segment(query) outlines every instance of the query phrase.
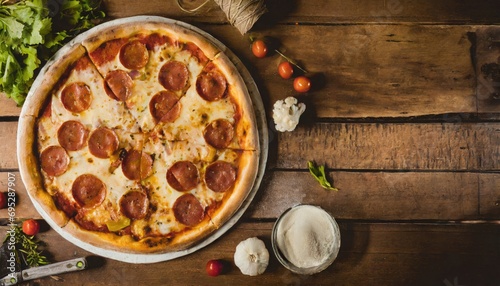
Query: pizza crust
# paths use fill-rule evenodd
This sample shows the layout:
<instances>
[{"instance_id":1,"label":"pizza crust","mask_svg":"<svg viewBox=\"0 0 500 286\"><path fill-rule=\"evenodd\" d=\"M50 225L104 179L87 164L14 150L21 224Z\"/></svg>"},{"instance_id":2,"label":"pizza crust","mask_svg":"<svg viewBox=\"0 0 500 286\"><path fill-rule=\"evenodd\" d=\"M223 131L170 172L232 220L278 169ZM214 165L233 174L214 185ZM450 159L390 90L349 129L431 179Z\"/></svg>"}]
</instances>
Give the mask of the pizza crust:
<instances>
[{"instance_id":1,"label":"pizza crust","mask_svg":"<svg viewBox=\"0 0 500 286\"><path fill-rule=\"evenodd\" d=\"M219 53L213 62L221 71L225 76L229 85L229 94L232 94L231 98L234 102L234 106L238 110L234 111L241 117L238 123L235 127L236 131L235 137L238 141L241 150L250 150L259 151L259 138L257 125L253 106L245 84L238 71L234 65L225 54Z\"/></svg>"},{"instance_id":2,"label":"pizza crust","mask_svg":"<svg viewBox=\"0 0 500 286\"><path fill-rule=\"evenodd\" d=\"M222 201L222 206L210 214L211 219L213 224L218 228L225 224L236 212L240 207L248 196L250 191L253 187L258 170L259 162L259 152L253 151L243 151L239 159L237 178L234 186L231 190L226 192Z\"/></svg>"},{"instance_id":3,"label":"pizza crust","mask_svg":"<svg viewBox=\"0 0 500 286\"><path fill-rule=\"evenodd\" d=\"M200 242L217 228L215 226L208 217L197 226L184 230L181 235L170 237L148 237L138 240L129 235L120 235L110 232L83 231L80 225L72 219L60 228L63 232L83 242L99 248L126 253L141 254L153 253L158 254L182 250L192 246Z\"/></svg>"},{"instance_id":4,"label":"pizza crust","mask_svg":"<svg viewBox=\"0 0 500 286\"><path fill-rule=\"evenodd\" d=\"M99 46L108 41L121 38L132 38L141 34L149 35L150 34L157 33L168 36L172 39L181 42L191 42L197 45L205 54L209 60L213 60L220 52L213 44L206 40L203 36L196 32L180 26L161 22L150 21L150 22L141 23L139 27L136 23L128 23L91 34L81 43L88 51L92 51L98 48Z\"/></svg>"}]
</instances>

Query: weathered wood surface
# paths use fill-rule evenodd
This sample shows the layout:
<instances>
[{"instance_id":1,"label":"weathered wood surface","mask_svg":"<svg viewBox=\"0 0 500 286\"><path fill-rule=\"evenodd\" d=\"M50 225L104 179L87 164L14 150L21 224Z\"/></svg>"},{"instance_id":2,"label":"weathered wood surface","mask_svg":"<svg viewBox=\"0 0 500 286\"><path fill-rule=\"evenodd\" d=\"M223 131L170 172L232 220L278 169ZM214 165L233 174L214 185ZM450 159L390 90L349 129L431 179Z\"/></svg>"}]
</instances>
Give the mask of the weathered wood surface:
<instances>
[{"instance_id":1,"label":"weathered wood surface","mask_svg":"<svg viewBox=\"0 0 500 286\"><path fill-rule=\"evenodd\" d=\"M280 49L290 57L296 59L309 71L317 74L317 88L301 98L315 116L323 118L405 117L431 114L500 112L500 104L479 104L475 94L476 77L471 57L471 47L474 43L468 33L474 32L479 27L469 26L447 26L365 25L339 26L298 26L281 25L257 34L273 37L281 42ZM270 114L273 101L297 94L292 89L292 80L283 80L277 74L277 66L282 59L276 54L263 59L257 59L251 53L248 42L233 27L202 24L201 28L215 36L237 54L250 70L258 85ZM4 96L0 100L1 116L19 116L20 108ZM328 41L321 40L328 36Z\"/></svg>"},{"instance_id":2,"label":"weathered wood surface","mask_svg":"<svg viewBox=\"0 0 500 286\"><path fill-rule=\"evenodd\" d=\"M293 91L291 81L279 78L275 69L281 60L276 54L260 60L251 55L248 38L229 25L221 10L212 1L197 14L182 13L173 1L144 1L104 0L110 19L144 14L170 17L191 23L216 37L239 57L255 79L263 98L270 125L270 138L268 167L260 188L248 210L235 226L214 243L191 255L163 263L137 265L93 257L91 269L78 273L61 275L62 281L45 278L32 283L45 285L331 285L496 285L500 280L500 247L500 104L488 90L480 89L482 64L498 60L500 45L489 45L490 36L500 33L500 2L495 0L431 1L386 0L328 1L267 1L270 12L254 29L253 36L271 36L281 43L280 49L318 77L319 86L306 95L300 96ZM322 273L312 276L294 275L280 265L273 254L267 271L261 277L243 276L232 262L235 247L242 240L252 236L262 238L271 251L270 235L274 221L286 208L299 203L319 205L334 215L341 226L342 246L337 261ZM29 199L19 176L15 142L20 108L2 94L0 101L0 191L7 191L9 173L15 175L16 205L16 219L40 218ZM278 133L272 128L271 109L274 101L292 95L307 103L307 110L295 132ZM91 254L67 242L52 229L39 234L38 238L46 242L53 262ZM340 191L323 190L306 170L309 159L326 165L328 177ZM216 257L228 261L231 267L225 275L214 278L205 275L205 262ZM4 223L9 214L4 208L0 213L0 222ZM185 0L186 5L193 7L203 0ZM0 240L9 227L3 225L0 229Z\"/></svg>"},{"instance_id":3,"label":"weathered wood surface","mask_svg":"<svg viewBox=\"0 0 500 286\"><path fill-rule=\"evenodd\" d=\"M154 264L137 265L96 258L89 258L92 268L80 273L72 273L59 275L65 285L235 285L235 280L240 285L363 285L368 282L372 285L445 285L443 281L447 280L452 283L456 278L463 285L493 285L494 281L499 281L498 263L493 260L499 258L498 237L500 233L498 225L478 224L443 224L438 226L431 224L406 224L360 223L345 221L339 221L341 232L342 245L337 261L324 272L311 276L302 276L293 274L280 265L272 253L267 271L262 276L252 277L242 275L232 261L234 250L238 242L248 237L257 236L263 240L271 251L270 234L273 223L239 223L219 240L192 255L180 259ZM82 256L92 256L92 254L72 245L51 230L39 235L40 239L50 242L47 250L52 254L54 260L61 261ZM231 267L226 274L216 277L208 277L205 273L205 265L208 260L217 258L227 261ZM51 277L34 281L44 285L61 285L61 281L54 281ZM2 237L9 227L2 227Z\"/></svg>"},{"instance_id":4,"label":"weathered wood surface","mask_svg":"<svg viewBox=\"0 0 500 286\"><path fill-rule=\"evenodd\" d=\"M304 168L308 160L314 160L333 169L372 170L445 170L494 171L500 168L500 123L458 123L387 124L363 123L315 124L311 126L303 126L297 129L292 133L280 133L277 137L276 164L277 168L294 169Z\"/></svg>"},{"instance_id":5,"label":"weathered wood surface","mask_svg":"<svg viewBox=\"0 0 500 286\"><path fill-rule=\"evenodd\" d=\"M283 133L271 132L270 139L271 156L268 166L286 169L303 169L307 167L307 161L314 160L321 164L326 164L328 168L350 170L433 170L494 171L500 169L500 123L461 123L422 123L412 124L390 123L385 124L373 123L321 123L300 126L293 132ZM0 152L0 169L18 169L15 138L17 133L17 122L5 122L0 127L0 142L5 142Z\"/></svg>"},{"instance_id":6,"label":"weathered wood surface","mask_svg":"<svg viewBox=\"0 0 500 286\"><path fill-rule=\"evenodd\" d=\"M398 0L359 0L355 1L333 0L312 1L304 0L285 1L281 0L265 1L269 11L265 18L266 24L273 23L310 23L315 24L320 23L324 24L363 23L448 23L452 24L475 23L481 24L498 23L500 17L497 12L500 7L499 3L494 0L476 1L472 0L460 1L446 0L437 2L430 0L420 1ZM132 2L125 0L105 0L104 3L110 17L117 18L141 15L158 15L192 22L227 23L224 13L214 2L210 2L196 13L192 14L181 11L175 1L158 1ZM183 0L184 6L188 8L195 8L205 0Z\"/></svg>"},{"instance_id":7,"label":"weathered wood surface","mask_svg":"<svg viewBox=\"0 0 500 286\"><path fill-rule=\"evenodd\" d=\"M500 194L497 189L500 184L500 174L439 172L425 173L403 172L329 172L329 177L340 190L338 192L325 190L319 186L307 171L269 171L264 180L261 187L249 208L242 219L275 219L288 208L297 204L314 204L320 206L339 219L404 221L419 220L457 221L462 220L494 220L499 218L500 210ZM18 172L0 172L0 190L7 191L8 177L12 177L13 187L16 193L18 219L33 218L41 218L32 204ZM8 209L0 209L0 218L8 216Z\"/></svg>"}]
</instances>

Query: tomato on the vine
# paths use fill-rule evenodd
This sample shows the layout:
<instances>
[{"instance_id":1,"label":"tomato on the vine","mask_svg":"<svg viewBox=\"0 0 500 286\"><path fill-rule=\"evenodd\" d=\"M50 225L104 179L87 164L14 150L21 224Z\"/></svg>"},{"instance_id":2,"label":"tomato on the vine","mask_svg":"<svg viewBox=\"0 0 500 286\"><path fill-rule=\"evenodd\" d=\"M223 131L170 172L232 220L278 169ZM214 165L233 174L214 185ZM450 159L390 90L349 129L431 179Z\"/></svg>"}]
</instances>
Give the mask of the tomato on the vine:
<instances>
[{"instance_id":1,"label":"tomato on the vine","mask_svg":"<svg viewBox=\"0 0 500 286\"><path fill-rule=\"evenodd\" d=\"M206 271L209 276L216 276L221 275L224 269L224 265L223 261L219 260L209 260L206 265Z\"/></svg>"},{"instance_id":2,"label":"tomato on the vine","mask_svg":"<svg viewBox=\"0 0 500 286\"><path fill-rule=\"evenodd\" d=\"M255 56L259 58L264 58L267 54L268 50L267 48L267 44L262 40L254 40L252 44L252 51Z\"/></svg>"},{"instance_id":3,"label":"tomato on the vine","mask_svg":"<svg viewBox=\"0 0 500 286\"><path fill-rule=\"evenodd\" d=\"M309 91L311 87L311 81L308 77L304 76L300 76L296 78L295 79L293 85L294 88L297 92L304 93Z\"/></svg>"},{"instance_id":4,"label":"tomato on the vine","mask_svg":"<svg viewBox=\"0 0 500 286\"><path fill-rule=\"evenodd\" d=\"M40 230L40 226L39 222L33 219L28 219L23 222L22 227L23 232L27 235L30 236L36 235L39 231Z\"/></svg>"},{"instance_id":5,"label":"tomato on the vine","mask_svg":"<svg viewBox=\"0 0 500 286\"><path fill-rule=\"evenodd\" d=\"M294 70L293 66L290 62L286 61L282 62L281 62L278 67L278 72L280 76L284 79L288 79L291 78L294 72Z\"/></svg>"}]
</instances>

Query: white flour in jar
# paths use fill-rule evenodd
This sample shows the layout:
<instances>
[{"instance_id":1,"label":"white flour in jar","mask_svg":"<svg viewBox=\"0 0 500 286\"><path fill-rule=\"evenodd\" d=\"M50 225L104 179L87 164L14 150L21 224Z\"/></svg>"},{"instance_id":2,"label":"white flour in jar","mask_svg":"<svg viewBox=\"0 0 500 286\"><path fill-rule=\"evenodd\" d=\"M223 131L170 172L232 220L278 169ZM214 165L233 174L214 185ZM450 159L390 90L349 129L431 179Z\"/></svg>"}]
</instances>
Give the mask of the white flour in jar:
<instances>
[{"instance_id":1,"label":"white flour in jar","mask_svg":"<svg viewBox=\"0 0 500 286\"><path fill-rule=\"evenodd\" d=\"M280 250L289 262L300 268L306 268L319 266L326 261L334 249L335 245L335 232L331 218L325 211L317 207L307 205L303 205L292 209L282 217L277 229L277 244Z\"/></svg>"}]
</instances>

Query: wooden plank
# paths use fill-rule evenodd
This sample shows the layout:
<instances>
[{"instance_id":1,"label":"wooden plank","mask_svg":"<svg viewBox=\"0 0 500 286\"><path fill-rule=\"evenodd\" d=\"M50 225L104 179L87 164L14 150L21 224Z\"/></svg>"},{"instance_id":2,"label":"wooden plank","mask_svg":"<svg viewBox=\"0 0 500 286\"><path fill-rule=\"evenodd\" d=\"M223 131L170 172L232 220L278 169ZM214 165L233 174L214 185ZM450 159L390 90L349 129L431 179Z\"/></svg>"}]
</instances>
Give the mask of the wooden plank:
<instances>
[{"instance_id":1,"label":"wooden plank","mask_svg":"<svg viewBox=\"0 0 500 286\"><path fill-rule=\"evenodd\" d=\"M34 207L23 183L19 172L0 172L0 192L11 192L15 194L15 205L13 214L14 214L16 220L21 220L29 218L41 219L41 216ZM9 214L12 210L5 208L0 210L0 219L9 218Z\"/></svg>"},{"instance_id":2,"label":"wooden plank","mask_svg":"<svg viewBox=\"0 0 500 286\"><path fill-rule=\"evenodd\" d=\"M470 59L470 43L467 33L476 29L470 26L443 26L367 25L339 26L278 26L260 33L255 36L268 36L281 41L281 50L288 56L300 62L302 66L315 75L315 88L305 96L298 95L293 89L292 80L284 80L277 75L277 65L283 60L276 54L260 60L253 56L249 48L249 41L242 39L241 35L226 26L203 25L202 28L214 35L239 55L244 62L249 61L247 65L259 86L269 114L275 101L290 96L296 96L307 104L307 111L311 116L324 118L337 117L357 118L362 117L402 117L435 114L460 113L477 113L475 93L475 71Z\"/></svg>"},{"instance_id":3,"label":"wooden plank","mask_svg":"<svg viewBox=\"0 0 500 286\"><path fill-rule=\"evenodd\" d=\"M9 169L18 169L17 157L16 138L17 134L17 130L18 122L2 122L0 125L0 142L2 142L2 148L0 148L0 170Z\"/></svg>"},{"instance_id":4,"label":"wooden plank","mask_svg":"<svg viewBox=\"0 0 500 286\"><path fill-rule=\"evenodd\" d=\"M306 167L307 161L314 160L319 164L326 164L329 168L347 170L351 169L388 170L467 170L496 171L500 169L500 123L461 123L388 124L360 123L335 123L330 124L322 123L299 127L295 131L270 135L278 141L270 144L278 144L274 159L276 167L286 169L302 169Z\"/></svg>"},{"instance_id":5,"label":"wooden plank","mask_svg":"<svg viewBox=\"0 0 500 286\"><path fill-rule=\"evenodd\" d=\"M14 101L6 96L4 93L0 92L0 116L19 116L22 107L18 107Z\"/></svg>"},{"instance_id":6,"label":"wooden plank","mask_svg":"<svg viewBox=\"0 0 500 286\"><path fill-rule=\"evenodd\" d=\"M300 96L292 89L292 80L283 80L277 74L277 66L282 59L277 54L259 60L250 53L248 37L242 36L233 28L227 25L212 25L204 24L199 26L219 39L237 54L251 72L258 85L269 114L275 101L290 96L297 96L306 103L308 116L325 118L404 117L434 114L463 113L477 113L478 109L475 94L476 79L473 66L470 59L470 42L466 33L476 30L475 26L446 26L366 25L340 26L299 26L287 25L277 26L258 34L276 38L282 42L282 50L289 56L299 61L306 69L317 74L317 88L304 96ZM0 115L17 115L21 110L14 107L5 108ZM480 108L480 112L500 112L500 105L486 110Z\"/></svg>"},{"instance_id":7,"label":"wooden plank","mask_svg":"<svg viewBox=\"0 0 500 286\"><path fill-rule=\"evenodd\" d=\"M360 286L364 282L369 281L377 285L406 285L409 280L416 285L441 285L446 278L453 283L456 276L463 285L490 285L486 283L500 279L498 271L498 261L500 254L498 247L499 226L482 224L476 225L431 225L354 223L340 221L342 244L339 255L334 264L321 273L311 276L294 275L279 264L271 250L270 235L273 223L240 223L218 240L205 248L185 257L161 263L136 265L95 257L89 259L91 268L80 273L72 273L60 275L66 285L106 285L110 283L118 285L200 285L245 285L290 285L318 285L325 281L337 284L347 283ZM270 252L270 264L263 275L255 277L243 276L233 262L233 256L236 245L242 240L255 236L261 238ZM38 234L39 238L48 244L47 249L52 255L54 262L91 254L66 241L52 230ZM228 262L228 273L214 278L206 276L205 263L211 259L222 259ZM43 278L35 282L45 285L61 285L50 278ZM7 227L3 227L2 236L6 233Z\"/></svg>"},{"instance_id":8,"label":"wooden plank","mask_svg":"<svg viewBox=\"0 0 500 286\"><path fill-rule=\"evenodd\" d=\"M329 172L328 176L340 190L338 192L323 190L308 172L280 171L268 171L254 200L244 215L244 219L275 219L286 209L297 204L312 204L320 206L339 219L374 220L450 220L457 221L461 220L498 219L500 195L500 174L476 173L448 173L436 172L430 173L398 172L394 173L378 172ZM32 204L18 172L0 172L0 191L7 191L9 177L13 178L12 182L16 195L16 217L20 219L41 217ZM0 209L0 218L8 218L8 209Z\"/></svg>"},{"instance_id":9,"label":"wooden plank","mask_svg":"<svg viewBox=\"0 0 500 286\"><path fill-rule=\"evenodd\" d=\"M476 36L475 55L474 59L477 79L477 86L476 91L478 103L478 110L481 112L497 112L500 108L500 77L498 59L500 56L500 28L495 26L486 26L478 29L475 34Z\"/></svg>"},{"instance_id":10,"label":"wooden plank","mask_svg":"<svg viewBox=\"0 0 500 286\"><path fill-rule=\"evenodd\" d=\"M293 132L271 134L271 146L277 145L277 151L269 162L270 166L288 169L305 169L307 160L315 160L333 169L424 170L499 170L499 159L500 125L496 123L456 123L388 124L382 125L371 123L338 123L330 124L320 123L309 126L300 126ZM5 122L0 125L0 140L6 143L0 151L0 168L5 169L16 169L17 165L15 140L17 129L17 122ZM320 149L313 147L319 145L326 146Z\"/></svg>"},{"instance_id":11,"label":"wooden plank","mask_svg":"<svg viewBox=\"0 0 500 286\"><path fill-rule=\"evenodd\" d=\"M500 219L500 174L497 173L493 174L485 174L479 178L480 199L480 203L479 208L481 217L495 218Z\"/></svg>"},{"instance_id":12,"label":"wooden plank","mask_svg":"<svg viewBox=\"0 0 500 286\"><path fill-rule=\"evenodd\" d=\"M478 212L478 192L495 187L494 182L485 182L478 191L478 178L490 177L484 174L466 173L398 173L391 173L377 172L373 173L351 172L332 172L328 173L329 178L339 190L338 192L323 189L308 172L288 172L276 171L268 174L268 176L246 215L253 218L275 218L288 208L297 204L312 204L321 206L335 217L340 219L407 220L452 220L479 219ZM494 215L489 216L485 214L481 218L496 219ZM500 174L492 177L500 179Z\"/></svg>"},{"instance_id":13,"label":"wooden plank","mask_svg":"<svg viewBox=\"0 0 500 286\"><path fill-rule=\"evenodd\" d=\"M499 8L498 2L491 0L477 2L473 0L460 1L446 0L437 2L429 0L421 1L397 0L378 0L374 1L368 0L349 1L335 0L318 0L314 1L300 0L291 2L287 1L265 1L269 11L263 19L263 24L270 25L277 23L326 23L333 24L356 23L449 23L453 24L468 23L498 23L500 17L496 12ZM109 16L113 18L118 18L137 15L159 15L185 21L191 21L217 23L226 23L227 19L222 11L214 2L210 2L197 13L189 14L181 11L174 1L163 1L157 0L142 2L131 2L124 0L105 0L104 3ZM194 8L205 1L198 0L196 1L181 1L188 8Z\"/></svg>"}]
</instances>

